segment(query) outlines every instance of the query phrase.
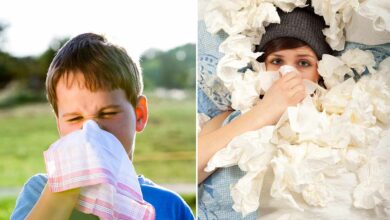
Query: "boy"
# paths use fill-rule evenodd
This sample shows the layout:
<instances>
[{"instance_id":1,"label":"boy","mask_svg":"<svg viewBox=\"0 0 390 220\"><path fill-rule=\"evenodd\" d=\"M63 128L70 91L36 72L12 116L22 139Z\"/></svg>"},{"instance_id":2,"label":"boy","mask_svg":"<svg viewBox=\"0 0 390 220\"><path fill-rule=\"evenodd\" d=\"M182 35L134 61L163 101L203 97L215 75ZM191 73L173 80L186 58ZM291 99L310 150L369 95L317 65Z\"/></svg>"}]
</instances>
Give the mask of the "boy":
<instances>
[{"instance_id":1,"label":"boy","mask_svg":"<svg viewBox=\"0 0 390 220\"><path fill-rule=\"evenodd\" d=\"M134 148L135 133L144 130L148 117L146 97L142 95L143 84L142 77L137 68L125 50L108 42L104 37L90 33L86 33L73 38L63 46L53 60L48 71L46 81L46 90L48 99L55 113L57 126L60 137L82 128L83 122L92 119L103 129L113 134L122 143L131 161ZM11 219L67 219L72 218L85 219L98 217L79 212L74 208L78 200L80 189L74 189L62 192L53 193L46 184L48 179L46 175L39 174L32 177L25 185L17 200ZM160 187L140 175L138 179L144 200L154 206L156 219L194 219L188 206L177 194Z\"/></svg>"}]
</instances>

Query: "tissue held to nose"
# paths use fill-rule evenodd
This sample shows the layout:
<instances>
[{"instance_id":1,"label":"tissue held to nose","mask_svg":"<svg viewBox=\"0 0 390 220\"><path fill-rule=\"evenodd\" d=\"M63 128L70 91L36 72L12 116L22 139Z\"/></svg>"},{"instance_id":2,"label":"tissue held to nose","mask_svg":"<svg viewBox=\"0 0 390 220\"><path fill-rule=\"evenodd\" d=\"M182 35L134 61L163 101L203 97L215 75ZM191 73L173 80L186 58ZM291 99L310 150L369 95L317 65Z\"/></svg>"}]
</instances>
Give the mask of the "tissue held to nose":
<instances>
[{"instance_id":1,"label":"tissue held to nose","mask_svg":"<svg viewBox=\"0 0 390 220\"><path fill-rule=\"evenodd\" d=\"M284 65L280 67L279 72L283 75L284 75L290 72L296 71L296 69L292 66L288 65Z\"/></svg>"},{"instance_id":2,"label":"tissue held to nose","mask_svg":"<svg viewBox=\"0 0 390 220\"><path fill-rule=\"evenodd\" d=\"M303 82L305 86L305 91L306 95L309 95L313 93L317 89L321 89L319 90L323 89L315 83L307 79L303 79ZM280 67L279 71L283 76L291 72L296 71L299 73L300 73L297 69L292 66L288 65L284 65Z\"/></svg>"}]
</instances>

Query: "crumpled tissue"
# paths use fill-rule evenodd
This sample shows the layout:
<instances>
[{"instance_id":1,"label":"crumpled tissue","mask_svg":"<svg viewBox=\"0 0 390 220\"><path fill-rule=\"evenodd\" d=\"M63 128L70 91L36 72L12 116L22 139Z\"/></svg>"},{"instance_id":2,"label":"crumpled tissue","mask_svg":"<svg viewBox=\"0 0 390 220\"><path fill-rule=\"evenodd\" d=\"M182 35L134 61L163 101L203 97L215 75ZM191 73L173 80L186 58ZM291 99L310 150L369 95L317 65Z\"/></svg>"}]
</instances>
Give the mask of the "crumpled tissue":
<instances>
[{"instance_id":1,"label":"crumpled tissue","mask_svg":"<svg viewBox=\"0 0 390 220\"><path fill-rule=\"evenodd\" d=\"M279 7L286 12L292 11L295 7L304 7L306 0L285 0L263 1L251 0L231 1L212 0L207 6L204 18L207 28L210 33L215 34L221 29L230 35L219 47L219 51L225 54L219 61L217 67L217 74L231 92L234 94L235 86L242 88L247 84L244 82L236 82L249 77L242 76L244 75L240 70L247 67L253 67L254 72L260 72L255 69L260 64L255 60L263 53L254 52L255 46L261 39L262 34L265 32L265 27L272 23L281 23L275 7ZM245 112L250 105L242 104L232 104L241 109ZM247 100L253 100L253 88Z\"/></svg>"},{"instance_id":2,"label":"crumpled tissue","mask_svg":"<svg viewBox=\"0 0 390 220\"><path fill-rule=\"evenodd\" d=\"M226 1L222 0L213 0L207 5L204 18L207 28L210 33L214 34L221 30L222 30L231 35L242 33L248 30L261 29L271 23L279 23L280 19L276 11L276 7L280 7L283 11L288 12L292 11L296 7L304 7L306 0L278 0L268 1L246 0L239 0L241 1L231 0Z\"/></svg>"},{"instance_id":3,"label":"crumpled tissue","mask_svg":"<svg viewBox=\"0 0 390 220\"><path fill-rule=\"evenodd\" d=\"M359 1L357 0L312 0L312 5L315 10L315 13L324 17L325 23L330 27L324 29L323 32L329 45L335 50L339 51L344 49L345 42L345 38L344 31L345 27L350 21L354 11L358 10L359 5Z\"/></svg>"},{"instance_id":4,"label":"crumpled tissue","mask_svg":"<svg viewBox=\"0 0 390 220\"><path fill-rule=\"evenodd\" d=\"M368 55L359 51L353 51L348 53L344 53L343 58L329 57L332 62L322 62L322 70L326 71L325 76L337 78L332 86L318 94L318 99L308 96L296 106L289 107L275 126L267 126L255 131L251 131L234 138L227 146L216 153L210 160L205 170L209 172L219 167L226 167L237 165L247 174L231 187L231 195L234 202L233 208L244 216L258 209L260 205L267 207L268 203L275 199L280 202L285 201L291 208L303 212L295 213L299 218L311 218L310 212L303 211L312 207L322 207L322 211L315 214L324 218L332 216L332 210L326 211L330 203L334 208L334 195L340 195L351 192L334 191L336 180L347 181L346 175L354 174L358 179L357 183L352 182L348 183L338 182L349 186L353 193L353 198L347 206L352 206L360 210L367 210L368 216L389 218L390 190L390 175L386 174L390 167L390 157L384 155L390 154L388 142L384 140L390 140L390 58L384 60L377 70L373 69L370 54L363 60L356 57L356 54ZM337 79L351 72L353 67L358 74L361 69L367 69L371 74L362 76L357 83L352 77L345 81ZM265 182L271 182L271 201L262 200L261 191ZM282 206L273 211L274 216L283 216L287 206ZM268 169L272 169L273 179L267 180L265 174ZM276 73L269 78L277 78ZM262 216L269 214L263 210ZM335 66L333 61L340 64Z\"/></svg>"},{"instance_id":5,"label":"crumpled tissue","mask_svg":"<svg viewBox=\"0 0 390 220\"><path fill-rule=\"evenodd\" d=\"M204 18L207 28L210 33L215 34L223 29L230 36L220 46L220 51L225 54L218 63L217 71L217 75L226 82L226 86L233 92L231 82L238 80L242 69L247 67L259 65L256 59L261 54L253 52L256 44L260 41L262 36L265 32L265 27L272 23L280 23L280 19L276 11L276 6L287 13L298 7L306 7L306 0L274 0L270 1L244 0L239 1L231 0L226 1L222 0L213 0L207 5ZM375 4L370 1L344 0L312 0L311 4L315 10L316 14L323 16L326 23L330 27L323 30L327 41L334 50L343 50L345 42L345 27L350 23L352 15L360 10L365 11L369 14L375 14L377 5L385 5L385 3ZM324 75L326 86L330 88L343 81L345 75L353 76L352 70L350 70L348 65L341 61L335 60L331 60L335 65L324 65L337 71L322 71ZM376 21L383 21L382 14ZM329 72L336 73L331 76L325 72ZM356 58L360 57L365 58L365 56L357 55ZM356 70L361 74L361 69ZM330 59L325 55L324 59ZM368 69L370 65L366 65Z\"/></svg>"}]
</instances>

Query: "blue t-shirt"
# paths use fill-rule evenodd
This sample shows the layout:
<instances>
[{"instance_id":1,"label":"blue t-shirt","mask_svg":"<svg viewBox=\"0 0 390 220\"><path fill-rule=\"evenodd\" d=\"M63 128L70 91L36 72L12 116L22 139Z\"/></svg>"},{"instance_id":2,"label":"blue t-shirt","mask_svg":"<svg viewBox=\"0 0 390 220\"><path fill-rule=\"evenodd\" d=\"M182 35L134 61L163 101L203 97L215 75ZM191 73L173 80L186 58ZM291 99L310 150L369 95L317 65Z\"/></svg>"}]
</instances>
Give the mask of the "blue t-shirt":
<instances>
[{"instance_id":1,"label":"blue t-shirt","mask_svg":"<svg viewBox=\"0 0 390 220\"><path fill-rule=\"evenodd\" d=\"M138 180L140 184L144 200L154 206L156 213L156 220L163 219L177 219L179 220L194 219L191 211L189 207L181 197L177 194L153 183L153 182L139 175ZM43 174L37 174L29 179L29 180L24 186L16 202L16 206L11 216L11 220L24 220L38 200L47 182L47 175ZM98 219L96 216L90 215L74 210L70 219Z\"/></svg>"}]
</instances>

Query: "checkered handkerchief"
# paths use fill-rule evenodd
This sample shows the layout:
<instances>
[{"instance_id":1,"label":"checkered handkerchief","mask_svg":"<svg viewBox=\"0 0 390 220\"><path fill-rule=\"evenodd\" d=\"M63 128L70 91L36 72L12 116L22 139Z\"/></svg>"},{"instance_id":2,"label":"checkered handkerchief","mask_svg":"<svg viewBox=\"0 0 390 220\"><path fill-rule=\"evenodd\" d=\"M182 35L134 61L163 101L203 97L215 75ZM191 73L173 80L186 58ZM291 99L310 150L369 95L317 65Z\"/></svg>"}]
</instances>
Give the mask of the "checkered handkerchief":
<instances>
[{"instance_id":1,"label":"checkered handkerchief","mask_svg":"<svg viewBox=\"0 0 390 220\"><path fill-rule=\"evenodd\" d=\"M83 129L74 132L63 137L50 146L48 150L44 152L46 167L48 175L48 184L52 192L59 192L75 188L81 188L77 209L88 214L93 214L103 219L123 219L134 220L142 219L147 220L155 218L155 211L152 205L144 201L138 179L132 163L129 159L121 143L111 134L101 129L94 121L90 120L83 124Z\"/></svg>"}]
</instances>

